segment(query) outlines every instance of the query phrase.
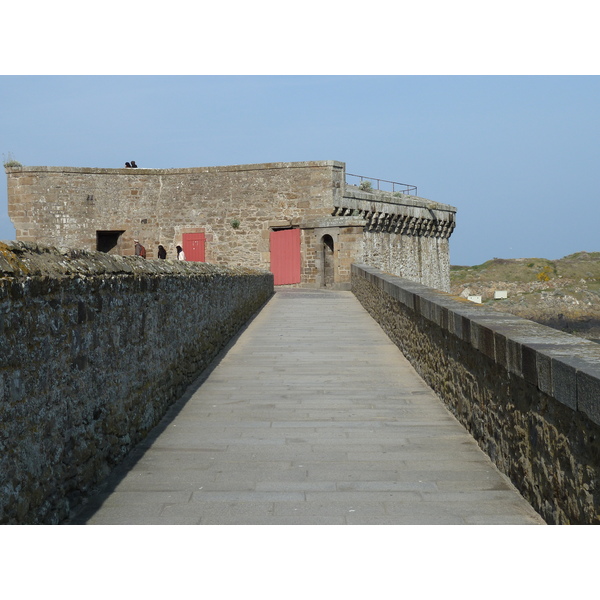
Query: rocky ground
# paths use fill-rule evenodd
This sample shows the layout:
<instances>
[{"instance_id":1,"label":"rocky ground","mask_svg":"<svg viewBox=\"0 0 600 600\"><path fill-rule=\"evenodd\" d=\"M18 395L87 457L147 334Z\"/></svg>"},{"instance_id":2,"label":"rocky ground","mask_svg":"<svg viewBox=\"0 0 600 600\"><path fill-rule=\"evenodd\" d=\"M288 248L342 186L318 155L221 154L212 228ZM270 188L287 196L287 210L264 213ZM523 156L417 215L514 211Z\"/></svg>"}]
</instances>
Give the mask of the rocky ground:
<instances>
[{"instance_id":1,"label":"rocky ground","mask_svg":"<svg viewBox=\"0 0 600 600\"><path fill-rule=\"evenodd\" d=\"M456 266L451 267L451 293L464 297L480 295L484 304L498 311L511 313L578 336L600 342L600 252L580 252L557 260L532 258L512 259L494 259L480 265L470 267ZM507 298L495 299L496 291L507 292Z\"/></svg>"}]
</instances>

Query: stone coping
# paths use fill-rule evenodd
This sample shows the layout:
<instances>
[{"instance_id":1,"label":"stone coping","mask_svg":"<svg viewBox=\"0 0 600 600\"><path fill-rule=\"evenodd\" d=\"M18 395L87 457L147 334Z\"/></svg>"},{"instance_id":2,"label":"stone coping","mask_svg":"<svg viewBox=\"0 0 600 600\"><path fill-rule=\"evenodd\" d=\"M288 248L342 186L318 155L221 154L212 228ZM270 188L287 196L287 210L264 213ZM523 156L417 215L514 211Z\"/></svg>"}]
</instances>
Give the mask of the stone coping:
<instances>
[{"instance_id":1,"label":"stone coping","mask_svg":"<svg viewBox=\"0 0 600 600\"><path fill-rule=\"evenodd\" d=\"M32 242L14 241L0 242L0 278L52 277L138 275L188 275L192 276L243 275L261 275L270 274L269 271L239 266L222 266L206 263L168 259L164 260L154 259L145 259L135 256L112 255L100 252L69 248L57 248Z\"/></svg>"},{"instance_id":2,"label":"stone coping","mask_svg":"<svg viewBox=\"0 0 600 600\"><path fill-rule=\"evenodd\" d=\"M406 214L406 207L418 209L422 211L414 214L417 216L431 218L430 210L433 212L436 219L445 219L449 216L445 214L435 214L436 212L443 213L457 213L457 208L453 206L436 202L428 199L416 196L404 195L396 197L392 196L391 192L379 191L368 192L360 190L358 187L346 185L344 191L342 202L346 208L365 209L365 202L369 202L370 212L381 212L390 214L401 213Z\"/></svg>"},{"instance_id":3,"label":"stone coping","mask_svg":"<svg viewBox=\"0 0 600 600\"><path fill-rule=\"evenodd\" d=\"M386 274L379 270L363 264L352 264L352 277L363 277L408 309L468 344L514 375L521 378L569 408L583 413L595 423L600 425L600 345L511 314L498 312L494 310L399 277Z\"/></svg>"},{"instance_id":4,"label":"stone coping","mask_svg":"<svg viewBox=\"0 0 600 600\"><path fill-rule=\"evenodd\" d=\"M118 174L137 175L144 174L167 175L226 172L300 168L312 168L331 167L345 169L345 163L332 160L319 161L279 162L256 164L179 168L166 169L154 168L128 168L124 167L112 168L37 166L5 167L6 173L31 173L36 172L59 173L90 174Z\"/></svg>"}]
</instances>

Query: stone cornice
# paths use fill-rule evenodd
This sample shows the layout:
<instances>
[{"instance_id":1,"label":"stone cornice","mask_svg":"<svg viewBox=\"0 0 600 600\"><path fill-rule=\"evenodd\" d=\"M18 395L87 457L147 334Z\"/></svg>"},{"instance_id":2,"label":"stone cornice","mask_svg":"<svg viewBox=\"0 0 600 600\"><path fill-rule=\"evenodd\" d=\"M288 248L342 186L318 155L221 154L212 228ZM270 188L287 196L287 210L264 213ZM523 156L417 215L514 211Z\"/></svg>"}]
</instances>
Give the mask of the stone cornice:
<instances>
[{"instance_id":1,"label":"stone cornice","mask_svg":"<svg viewBox=\"0 0 600 600\"><path fill-rule=\"evenodd\" d=\"M455 227L455 220L456 208L449 205L440 204L423 198L405 195L394 197L389 194L381 193L370 193L347 187L343 197L339 199L333 211L332 216L343 217L352 216L361 217L366 221L365 230L384 233L392 233L413 236L449 238Z\"/></svg>"},{"instance_id":2,"label":"stone cornice","mask_svg":"<svg viewBox=\"0 0 600 600\"><path fill-rule=\"evenodd\" d=\"M139 175L169 175L201 173L243 171L250 171L291 168L318 168L329 167L344 169L345 164L338 161L329 160L324 161L279 162L273 163L235 165L165 169L153 168L105 168L83 167L35 166L5 167L6 174L24 174L41 172L50 173L60 173L112 175L116 174Z\"/></svg>"}]
</instances>

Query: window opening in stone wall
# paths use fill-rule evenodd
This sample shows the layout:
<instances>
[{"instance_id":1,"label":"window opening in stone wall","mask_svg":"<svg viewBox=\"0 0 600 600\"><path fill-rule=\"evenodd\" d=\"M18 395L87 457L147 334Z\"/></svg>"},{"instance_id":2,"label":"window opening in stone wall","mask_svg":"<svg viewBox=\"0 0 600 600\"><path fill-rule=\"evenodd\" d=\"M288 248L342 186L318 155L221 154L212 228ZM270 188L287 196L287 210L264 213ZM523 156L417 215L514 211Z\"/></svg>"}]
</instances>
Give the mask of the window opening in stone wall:
<instances>
[{"instance_id":1,"label":"window opening in stone wall","mask_svg":"<svg viewBox=\"0 0 600 600\"><path fill-rule=\"evenodd\" d=\"M323 287L333 287L334 281L334 244L333 239L329 234L322 236L322 247L323 283Z\"/></svg>"},{"instance_id":2,"label":"window opening in stone wall","mask_svg":"<svg viewBox=\"0 0 600 600\"><path fill-rule=\"evenodd\" d=\"M120 238L124 231L123 229L119 231L96 231L96 251L112 254L120 254Z\"/></svg>"}]
</instances>

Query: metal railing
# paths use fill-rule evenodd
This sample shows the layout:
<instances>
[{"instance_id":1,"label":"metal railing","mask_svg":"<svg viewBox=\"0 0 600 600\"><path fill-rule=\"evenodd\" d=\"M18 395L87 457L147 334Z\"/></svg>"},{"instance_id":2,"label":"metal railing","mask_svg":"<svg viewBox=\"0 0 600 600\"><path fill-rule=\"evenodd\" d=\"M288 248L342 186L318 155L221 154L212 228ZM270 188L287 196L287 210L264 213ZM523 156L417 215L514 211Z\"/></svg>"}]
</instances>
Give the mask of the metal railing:
<instances>
[{"instance_id":1,"label":"metal railing","mask_svg":"<svg viewBox=\"0 0 600 600\"><path fill-rule=\"evenodd\" d=\"M417 186L391 181L363 176L346 173L346 183L350 185L356 185L365 191L375 190L391 192L392 194L399 193L410 195L417 195ZM348 180L348 178L355 178L359 180L358 184L355 184ZM376 187L374 187L373 182L376 182ZM369 182L369 186L368 184L362 182Z\"/></svg>"}]
</instances>

